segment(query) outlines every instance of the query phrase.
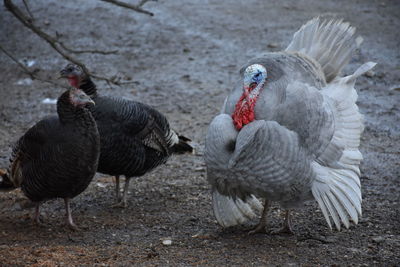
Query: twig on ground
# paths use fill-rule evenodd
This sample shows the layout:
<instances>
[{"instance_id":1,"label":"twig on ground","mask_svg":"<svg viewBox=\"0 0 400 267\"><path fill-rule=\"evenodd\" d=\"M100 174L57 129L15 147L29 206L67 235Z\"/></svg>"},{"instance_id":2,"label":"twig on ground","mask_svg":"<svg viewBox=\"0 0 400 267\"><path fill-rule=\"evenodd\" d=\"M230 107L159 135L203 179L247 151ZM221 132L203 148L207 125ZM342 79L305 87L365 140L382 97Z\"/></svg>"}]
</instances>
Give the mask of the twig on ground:
<instances>
[{"instance_id":1,"label":"twig on ground","mask_svg":"<svg viewBox=\"0 0 400 267\"><path fill-rule=\"evenodd\" d=\"M329 244L335 242L323 236L315 235L305 235L307 236L298 237L297 240L298 242L302 242L308 240L313 240L318 241L324 244Z\"/></svg>"},{"instance_id":2,"label":"twig on ground","mask_svg":"<svg viewBox=\"0 0 400 267\"><path fill-rule=\"evenodd\" d=\"M116 0L100 0L102 1L110 3L116 5L126 8L131 9L137 12L143 13L151 16L155 16L154 15L153 13L148 11L141 8L141 6L145 4L148 0L143 0L137 5L133 5L123 2Z\"/></svg>"}]
</instances>

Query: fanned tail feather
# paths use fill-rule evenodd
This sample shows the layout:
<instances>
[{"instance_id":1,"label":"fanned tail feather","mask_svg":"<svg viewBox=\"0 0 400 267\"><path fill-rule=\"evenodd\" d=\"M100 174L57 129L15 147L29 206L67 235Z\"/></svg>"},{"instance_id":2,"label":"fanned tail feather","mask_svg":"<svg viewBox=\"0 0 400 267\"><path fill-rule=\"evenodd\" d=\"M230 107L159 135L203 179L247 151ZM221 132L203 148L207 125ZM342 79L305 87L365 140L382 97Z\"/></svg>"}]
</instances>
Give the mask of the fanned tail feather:
<instances>
[{"instance_id":1,"label":"fanned tail feather","mask_svg":"<svg viewBox=\"0 0 400 267\"><path fill-rule=\"evenodd\" d=\"M178 137L179 140L178 143L173 146L173 152L177 154L192 153L194 152L194 148L188 143L192 141L188 138L180 135Z\"/></svg>"},{"instance_id":2,"label":"fanned tail feather","mask_svg":"<svg viewBox=\"0 0 400 267\"><path fill-rule=\"evenodd\" d=\"M170 152L177 154L192 153L194 152L194 148L190 145L191 139L181 135L179 135L173 130L172 129L167 137L167 141Z\"/></svg>"},{"instance_id":3,"label":"fanned tail feather","mask_svg":"<svg viewBox=\"0 0 400 267\"><path fill-rule=\"evenodd\" d=\"M313 169L317 173L317 177L312 186L312 192L319 205L330 228L332 227L330 216L339 231L342 223L348 228L350 219L357 225L359 217L362 215L361 205L362 199L361 193L360 174L359 166L362 159L362 155L358 149L363 128L363 119L355 103L357 99L357 93L354 87L356 78L373 68L377 63L369 62L360 66L354 74L341 78L337 78L330 84L321 91L324 96L333 103L336 127L334 135L330 146L328 146L322 157L328 157L330 150L339 147L343 148L343 152L336 166L322 166L323 160L319 159L312 163Z\"/></svg>"},{"instance_id":4,"label":"fanned tail feather","mask_svg":"<svg viewBox=\"0 0 400 267\"><path fill-rule=\"evenodd\" d=\"M361 196L361 188L358 174L354 172L346 170L327 168L322 166L315 162L312 165L317 174L317 177L313 184L312 189L313 196L317 201L330 228L332 228L330 217L332 218L335 225L339 231L341 228L341 221L348 229L350 225L349 220L351 219L356 225L358 222L358 218L362 215L361 208L362 197Z\"/></svg>"},{"instance_id":5,"label":"fanned tail feather","mask_svg":"<svg viewBox=\"0 0 400 267\"><path fill-rule=\"evenodd\" d=\"M234 199L229 196L225 196L219 193L217 190L213 189L212 196L212 203L214 214L219 224L223 227L228 227L237 225L242 224L249 220L257 217L256 212L262 211L263 207L259 200L253 196L249 197L245 202L238 198Z\"/></svg>"},{"instance_id":6,"label":"fanned tail feather","mask_svg":"<svg viewBox=\"0 0 400 267\"><path fill-rule=\"evenodd\" d=\"M12 181L10 180L9 176L8 171L4 169L0 169L0 178L1 176L0 185L0 191L1 191L5 192L10 191L16 188Z\"/></svg>"},{"instance_id":7,"label":"fanned tail feather","mask_svg":"<svg viewBox=\"0 0 400 267\"><path fill-rule=\"evenodd\" d=\"M353 52L362 42L362 37L354 37L355 28L346 23L341 20L322 20L318 17L311 20L304 25L295 33L293 39L285 51L298 52L304 54L318 62L320 64L325 76L327 82L332 81L349 61Z\"/></svg>"}]
</instances>

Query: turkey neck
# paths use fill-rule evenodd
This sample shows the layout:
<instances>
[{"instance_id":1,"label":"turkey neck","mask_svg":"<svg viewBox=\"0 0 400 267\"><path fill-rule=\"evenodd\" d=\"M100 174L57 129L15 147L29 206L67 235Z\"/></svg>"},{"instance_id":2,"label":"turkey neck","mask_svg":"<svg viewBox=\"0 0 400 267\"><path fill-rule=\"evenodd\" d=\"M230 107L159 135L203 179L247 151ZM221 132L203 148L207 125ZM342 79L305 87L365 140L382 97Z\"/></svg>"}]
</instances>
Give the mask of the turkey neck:
<instances>
[{"instance_id":1,"label":"turkey neck","mask_svg":"<svg viewBox=\"0 0 400 267\"><path fill-rule=\"evenodd\" d=\"M96 97L97 97L97 90L96 86L89 77L85 77L81 82L79 86L79 90L80 89L83 91L89 96L93 99Z\"/></svg>"},{"instance_id":2,"label":"turkey neck","mask_svg":"<svg viewBox=\"0 0 400 267\"><path fill-rule=\"evenodd\" d=\"M62 94L58 100L57 105L57 111L59 119L62 124L67 124L84 125L86 130L87 126L94 125L95 127L95 123L90 111L85 107L77 107L73 105L70 101L69 96L69 90Z\"/></svg>"}]
</instances>

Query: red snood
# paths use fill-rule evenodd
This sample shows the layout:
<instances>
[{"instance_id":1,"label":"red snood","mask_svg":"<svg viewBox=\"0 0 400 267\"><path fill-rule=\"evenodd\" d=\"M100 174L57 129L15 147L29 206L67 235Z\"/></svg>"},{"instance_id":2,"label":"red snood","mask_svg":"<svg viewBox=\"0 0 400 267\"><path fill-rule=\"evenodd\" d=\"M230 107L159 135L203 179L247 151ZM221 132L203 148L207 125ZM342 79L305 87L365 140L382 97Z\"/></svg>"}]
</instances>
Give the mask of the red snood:
<instances>
[{"instance_id":1,"label":"red snood","mask_svg":"<svg viewBox=\"0 0 400 267\"><path fill-rule=\"evenodd\" d=\"M232 115L233 123L237 130L241 130L242 127L247 124L255 120L254 108L258 97L258 94L255 96L251 98L249 97L249 93L246 89L243 93L236 105L235 108L234 112Z\"/></svg>"}]
</instances>

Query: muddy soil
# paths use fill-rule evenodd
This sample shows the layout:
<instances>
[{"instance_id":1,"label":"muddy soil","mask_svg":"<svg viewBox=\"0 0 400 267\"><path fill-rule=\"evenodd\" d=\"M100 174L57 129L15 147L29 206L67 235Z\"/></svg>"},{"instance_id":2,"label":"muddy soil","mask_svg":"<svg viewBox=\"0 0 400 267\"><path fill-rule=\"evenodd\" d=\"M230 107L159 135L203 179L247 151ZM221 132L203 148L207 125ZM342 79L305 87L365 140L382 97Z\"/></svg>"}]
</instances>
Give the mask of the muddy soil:
<instances>
[{"instance_id":1,"label":"muddy soil","mask_svg":"<svg viewBox=\"0 0 400 267\"><path fill-rule=\"evenodd\" d=\"M400 2L396 0L332 1L306 0L264 1L260 0L238 1L161 0L147 3L145 7L156 14L151 17L97 1L29 1L37 24L44 30L52 34L59 33L61 40L74 48L87 48L119 51L112 55L78 54L79 58L95 73L110 76L115 75L135 83L119 87L96 81L102 93L130 98L150 104L166 114L175 129L194 140L196 155L173 157L164 165L131 183L128 209L110 208L114 201L113 179L98 174L87 190L72 201L73 217L82 230L74 233L64 226L64 208L61 200L47 201L42 208L43 226L35 226L30 219L33 210L25 207L24 198L20 191L0 194L0 266L142 265L151 266L199 266L334 265L394 266L400 264L400 91L390 89L400 86L400 18ZM358 225L341 231L330 231L316 203L312 202L294 213L295 235L247 235L248 225L223 230L216 222L211 212L209 187L206 181L203 156L204 138L208 123L218 112L225 96L238 78L238 69L250 58L264 51L277 51L286 47L295 31L308 20L320 14L336 15L350 21L364 38L364 43L344 72L348 75L364 62L371 60L379 62L374 71L358 80L356 86L359 93L358 105L365 116L366 126L361 145L364 160L362 166L363 215ZM0 52L0 166L6 166L12 143L27 129L44 116L55 112L55 106L41 103L44 98L55 98L65 89L38 81L32 81L8 58ZM1 6L0 11L0 43L22 62L43 77L52 79L57 71L67 63L47 44L34 35ZM270 218L271 228L277 228L282 221L279 207L274 205ZM161 243L166 239L172 240L171 246ZM14 1L22 8L22 1Z\"/></svg>"}]
</instances>

